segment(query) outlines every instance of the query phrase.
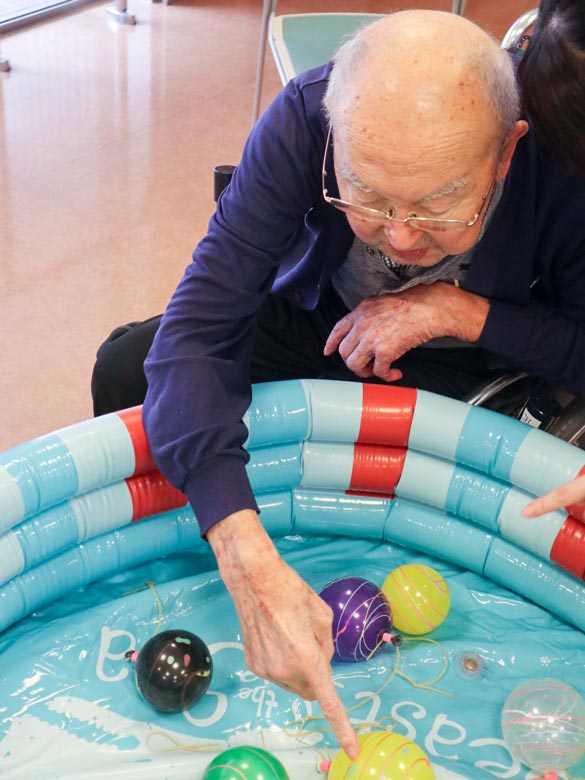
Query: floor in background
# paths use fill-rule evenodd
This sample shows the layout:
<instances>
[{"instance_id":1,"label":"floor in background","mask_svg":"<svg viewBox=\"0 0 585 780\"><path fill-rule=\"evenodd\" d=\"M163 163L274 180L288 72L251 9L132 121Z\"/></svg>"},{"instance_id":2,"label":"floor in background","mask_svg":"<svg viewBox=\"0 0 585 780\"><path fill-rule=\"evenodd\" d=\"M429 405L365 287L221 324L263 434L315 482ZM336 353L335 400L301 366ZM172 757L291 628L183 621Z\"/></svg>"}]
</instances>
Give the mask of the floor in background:
<instances>
[{"instance_id":1,"label":"floor in background","mask_svg":"<svg viewBox=\"0 0 585 780\"><path fill-rule=\"evenodd\" d=\"M168 5L128 0L139 21L136 26L117 26L106 21L106 3L97 3L62 17L2 36L1 54L10 60L12 71L0 74L0 342L3 356L0 374L0 450L91 416L89 381L96 348L114 326L162 311L213 211L212 168L219 163L236 163L250 127L261 12L261 0L184 0ZM534 0L468 0L466 15L499 38L517 17L537 4ZM318 10L383 12L394 9L420 7L450 10L451 0L346 3L322 0ZM266 59L263 107L280 86L270 55ZM278 11L290 14L318 9L312 0L282 0Z\"/></svg>"}]
</instances>

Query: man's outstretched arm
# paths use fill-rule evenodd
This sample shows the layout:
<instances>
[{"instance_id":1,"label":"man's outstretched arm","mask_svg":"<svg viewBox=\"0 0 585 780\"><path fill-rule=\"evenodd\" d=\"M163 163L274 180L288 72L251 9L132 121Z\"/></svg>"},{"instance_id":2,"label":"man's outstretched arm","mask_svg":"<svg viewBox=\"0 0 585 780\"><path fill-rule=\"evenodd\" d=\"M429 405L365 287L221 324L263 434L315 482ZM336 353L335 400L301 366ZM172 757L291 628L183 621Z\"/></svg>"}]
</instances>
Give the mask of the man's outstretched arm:
<instances>
[{"instance_id":1,"label":"man's outstretched arm","mask_svg":"<svg viewBox=\"0 0 585 780\"><path fill-rule=\"evenodd\" d=\"M317 700L341 746L352 760L357 758L359 751L357 738L341 701L333 685L330 662L333 655L332 613L329 607L281 557L253 510L241 510L223 519L208 531L207 538L216 556L220 574L233 600L241 627L247 666L252 672L307 700Z\"/></svg>"}]
</instances>

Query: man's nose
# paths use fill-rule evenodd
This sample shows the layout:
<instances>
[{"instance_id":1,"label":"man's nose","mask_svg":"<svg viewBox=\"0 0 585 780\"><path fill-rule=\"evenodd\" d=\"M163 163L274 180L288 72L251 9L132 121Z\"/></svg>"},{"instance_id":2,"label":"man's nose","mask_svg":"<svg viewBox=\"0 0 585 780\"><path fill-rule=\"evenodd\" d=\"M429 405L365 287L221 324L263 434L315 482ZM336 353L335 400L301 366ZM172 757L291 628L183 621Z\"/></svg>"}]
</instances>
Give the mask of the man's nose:
<instances>
[{"instance_id":1,"label":"man's nose","mask_svg":"<svg viewBox=\"0 0 585 780\"><path fill-rule=\"evenodd\" d=\"M393 247L399 251L408 251L416 247L414 246L420 239L422 231L411 227L409 223L396 222L386 221L383 228L386 235Z\"/></svg>"}]
</instances>

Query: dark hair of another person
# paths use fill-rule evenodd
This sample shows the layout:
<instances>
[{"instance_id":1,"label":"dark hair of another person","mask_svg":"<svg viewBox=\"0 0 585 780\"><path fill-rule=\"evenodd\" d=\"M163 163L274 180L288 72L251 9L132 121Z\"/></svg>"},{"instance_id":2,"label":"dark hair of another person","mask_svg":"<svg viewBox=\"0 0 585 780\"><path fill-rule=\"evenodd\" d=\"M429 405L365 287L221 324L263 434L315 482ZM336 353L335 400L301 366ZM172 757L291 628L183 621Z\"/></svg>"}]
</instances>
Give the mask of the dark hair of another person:
<instances>
[{"instance_id":1,"label":"dark hair of another person","mask_svg":"<svg viewBox=\"0 0 585 780\"><path fill-rule=\"evenodd\" d=\"M537 132L543 137L551 152L568 170L585 176L585 0L540 0L536 24L527 49L520 63L518 73L525 109Z\"/></svg>"}]
</instances>

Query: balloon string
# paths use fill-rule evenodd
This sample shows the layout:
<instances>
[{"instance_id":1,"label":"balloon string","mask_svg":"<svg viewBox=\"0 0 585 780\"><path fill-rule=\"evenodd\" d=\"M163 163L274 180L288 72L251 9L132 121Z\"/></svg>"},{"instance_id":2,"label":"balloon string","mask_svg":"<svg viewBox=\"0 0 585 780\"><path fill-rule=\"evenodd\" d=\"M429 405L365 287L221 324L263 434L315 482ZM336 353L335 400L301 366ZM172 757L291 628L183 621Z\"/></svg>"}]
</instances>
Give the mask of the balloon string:
<instances>
[{"instance_id":1,"label":"balloon string","mask_svg":"<svg viewBox=\"0 0 585 780\"><path fill-rule=\"evenodd\" d=\"M197 745L190 745L180 742L171 735L161 731L153 731L148 734L145 741L147 749L154 753L166 753L178 750L193 752L212 753L216 753L224 745L220 741L204 743ZM156 737L160 737L171 743L170 746L165 748L150 745L151 740Z\"/></svg>"},{"instance_id":2,"label":"balloon string","mask_svg":"<svg viewBox=\"0 0 585 780\"><path fill-rule=\"evenodd\" d=\"M397 673L401 655L399 647L396 647L396 651L394 661L394 665L388 677L377 691L351 707L347 709L347 712L351 712L360 707L373 701L389 684Z\"/></svg>"},{"instance_id":3,"label":"balloon string","mask_svg":"<svg viewBox=\"0 0 585 780\"><path fill-rule=\"evenodd\" d=\"M369 655L367 656L366 660L370 660L373 656L382 646L382 645L386 644L386 640L382 638L381 638L376 645ZM399 651L397 647L397 655Z\"/></svg>"},{"instance_id":4,"label":"balloon string","mask_svg":"<svg viewBox=\"0 0 585 780\"><path fill-rule=\"evenodd\" d=\"M139 587L135 589L128 591L123 594L125 596L146 590L146 588L150 588L157 605L157 623L152 636L156 635L160 629L162 621L163 615L162 603L156 589L156 583L151 581L146 581L145 585Z\"/></svg>"},{"instance_id":5,"label":"balloon string","mask_svg":"<svg viewBox=\"0 0 585 780\"><path fill-rule=\"evenodd\" d=\"M147 586L151 589L152 593L157 605L157 609L158 613L157 618L157 623L154 631L153 636L157 634L160 629L162 621L163 616L163 612L162 605L160 598L156 590L156 583L147 580Z\"/></svg>"},{"instance_id":6,"label":"balloon string","mask_svg":"<svg viewBox=\"0 0 585 780\"><path fill-rule=\"evenodd\" d=\"M453 696L452 693L432 687L434 683L438 682L446 674L448 663L446 654L442 646L435 640L429 638L421 637L414 638L412 637L403 638L403 641L424 641L436 645L440 650L443 660L442 669L436 677L425 683L418 683L398 668L400 657L400 651L398 646L396 646L396 662L395 667L391 675L383 686L375 695L378 695L389 682L395 674L407 680L413 687L427 690L444 695ZM387 640L381 639L367 658L368 661Z\"/></svg>"},{"instance_id":7,"label":"balloon string","mask_svg":"<svg viewBox=\"0 0 585 780\"><path fill-rule=\"evenodd\" d=\"M320 734L323 736L330 733L331 729L307 729L305 725L311 721L323 720L324 716L320 715L307 715L302 718L285 723L283 729L284 734L295 739L301 745L308 748L316 753L321 760L331 760L331 754L327 747L323 750L319 748L312 743L307 741L307 738L312 737L316 734ZM300 725L300 730L293 729L297 724Z\"/></svg>"},{"instance_id":8,"label":"balloon string","mask_svg":"<svg viewBox=\"0 0 585 780\"><path fill-rule=\"evenodd\" d=\"M453 697L453 693L432 687L436 683L445 676L448 666L448 660L444 649L439 642L430 638L422 637L412 638L414 637L404 638L404 641L428 642L437 646L442 656L443 662L441 671L431 680L425 683L417 683L405 673L397 669L396 674L401 677L407 680L413 687L427 690L444 695Z\"/></svg>"}]
</instances>

